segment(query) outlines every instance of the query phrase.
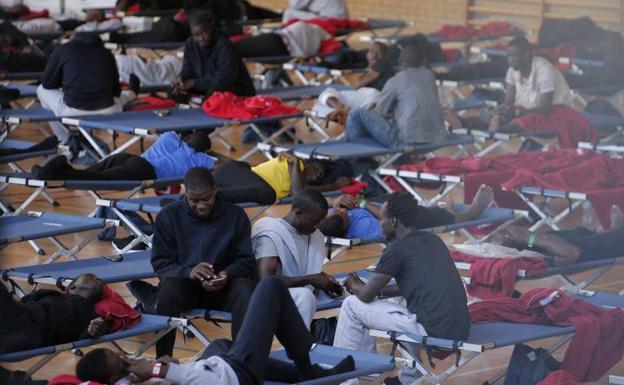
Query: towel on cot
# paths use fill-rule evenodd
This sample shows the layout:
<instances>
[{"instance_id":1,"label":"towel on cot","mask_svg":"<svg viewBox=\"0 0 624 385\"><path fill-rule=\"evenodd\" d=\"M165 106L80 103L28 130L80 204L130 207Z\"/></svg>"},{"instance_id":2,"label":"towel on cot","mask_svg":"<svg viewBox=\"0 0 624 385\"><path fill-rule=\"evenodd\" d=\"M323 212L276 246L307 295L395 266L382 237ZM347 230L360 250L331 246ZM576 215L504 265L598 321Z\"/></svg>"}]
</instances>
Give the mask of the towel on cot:
<instances>
[{"instance_id":1,"label":"towel on cot","mask_svg":"<svg viewBox=\"0 0 624 385\"><path fill-rule=\"evenodd\" d=\"M583 301L573 299L555 289L538 289L529 290L519 298L500 297L475 303L469 306L471 321L476 323L507 322L564 326L574 326L576 331L563 359L561 368L571 373L575 379L581 382L593 382L601 378L610 368L621 360L624 354L624 311L620 309L607 310Z\"/></svg>"},{"instance_id":2,"label":"towel on cot","mask_svg":"<svg viewBox=\"0 0 624 385\"><path fill-rule=\"evenodd\" d=\"M464 202L471 202L481 184L487 184L493 188L495 201L499 207L526 209L526 205L512 190L522 186L530 186L583 193L587 194L604 228L610 228L610 210L612 205L616 204L624 208L624 159L610 158L606 155L588 151L580 153L576 150L550 150L550 151L501 155L496 157L466 157L455 159L444 157L431 158L419 164L407 164L399 166L399 170L427 172L437 174L462 176L464 184ZM403 189L391 176L384 179L394 191Z\"/></svg>"},{"instance_id":3,"label":"towel on cot","mask_svg":"<svg viewBox=\"0 0 624 385\"><path fill-rule=\"evenodd\" d=\"M109 328L109 333L112 333L129 328L137 324L140 320L141 314L129 306L120 295L105 285L103 285L103 299L94 304L94 312L108 322Z\"/></svg>"},{"instance_id":4,"label":"towel on cot","mask_svg":"<svg viewBox=\"0 0 624 385\"><path fill-rule=\"evenodd\" d=\"M544 115L536 113L530 113L514 119L515 123L522 127L524 131L529 132L551 130L556 133L558 140L559 146L564 149L576 148L579 142L588 142L595 143L599 140L598 132L590 121L584 115L570 107L563 105L555 105L551 109L548 115Z\"/></svg>"},{"instance_id":5,"label":"towel on cot","mask_svg":"<svg viewBox=\"0 0 624 385\"><path fill-rule=\"evenodd\" d=\"M202 110L209 115L226 119L253 119L261 117L269 117L293 115L301 114L300 110L294 107L283 104L279 98L266 95L258 95L251 97L240 97L228 92L214 92L202 105Z\"/></svg>"},{"instance_id":6,"label":"towel on cot","mask_svg":"<svg viewBox=\"0 0 624 385\"><path fill-rule=\"evenodd\" d=\"M528 257L506 258L503 256L499 258L484 258L472 256L455 250L451 250L451 256L455 262L466 262L471 264L470 268L467 274L470 279L470 283L467 287L468 294L479 299L488 299L501 296L508 297L513 294L518 270L524 270L531 275L536 275L544 273L548 267L543 258L533 257Z\"/></svg>"},{"instance_id":7,"label":"towel on cot","mask_svg":"<svg viewBox=\"0 0 624 385\"><path fill-rule=\"evenodd\" d=\"M558 170L543 172L522 168L516 170L514 176L503 183L502 188L510 191L521 186L535 186L543 188L586 193L600 221L604 228L610 228L610 210L613 205L617 205L624 209L624 159L612 158L602 154L588 152L578 157L579 162L562 167Z\"/></svg>"}]
</instances>

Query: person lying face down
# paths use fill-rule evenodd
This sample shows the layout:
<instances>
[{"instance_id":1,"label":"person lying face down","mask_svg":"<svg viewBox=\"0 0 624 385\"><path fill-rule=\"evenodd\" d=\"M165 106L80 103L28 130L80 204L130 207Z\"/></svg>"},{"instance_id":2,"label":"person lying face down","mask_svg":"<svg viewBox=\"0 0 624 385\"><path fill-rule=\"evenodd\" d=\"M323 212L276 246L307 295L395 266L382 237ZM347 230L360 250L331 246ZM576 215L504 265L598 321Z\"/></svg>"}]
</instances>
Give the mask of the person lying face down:
<instances>
[{"instance_id":1,"label":"person lying face down","mask_svg":"<svg viewBox=\"0 0 624 385\"><path fill-rule=\"evenodd\" d=\"M313 338L305 326L284 283L276 278L267 278L258 285L251 298L248 311L241 329L235 341L221 340L213 341L197 361L180 364L169 357L164 357L157 361L145 359L132 359L107 349L96 349L86 354L76 365L76 376L83 381L95 381L105 384L114 384L125 377L135 383L142 382L151 378L161 378L177 385L205 385L209 384L230 385L258 385L263 383L265 379L293 383L355 370L354 359L349 355L330 370L311 363L309 353L313 345ZM270 351L274 336L279 340L293 364L277 361L269 358Z\"/></svg>"},{"instance_id":2,"label":"person lying face down","mask_svg":"<svg viewBox=\"0 0 624 385\"><path fill-rule=\"evenodd\" d=\"M31 172L35 178L43 180L148 180L160 178L173 178L182 176L193 167L200 167L211 169L219 162L228 158L211 150L211 141L209 135L201 130L181 137L172 132L165 133L141 156L133 154L121 153L113 155L85 169L76 169L69 165L66 157L62 155L53 158L41 166L33 166Z\"/></svg>"},{"instance_id":3,"label":"person lying face down","mask_svg":"<svg viewBox=\"0 0 624 385\"><path fill-rule=\"evenodd\" d=\"M380 223L381 217L381 206L364 200L359 202L355 197L348 195L343 195L330 201L334 210L320 223L319 228L324 235L333 237L353 239L377 239L384 238ZM490 186L482 185L478 190L472 202L465 211L458 212L453 210L453 204L450 200L445 207L429 207L419 206L419 222L414 228L424 229L469 221L478 218L489 206L493 199L493 191Z\"/></svg>"},{"instance_id":4,"label":"person lying face down","mask_svg":"<svg viewBox=\"0 0 624 385\"><path fill-rule=\"evenodd\" d=\"M0 319L0 353L12 352L65 343L85 338L96 338L107 332L108 326L102 318L98 317L94 310L94 304L102 299L103 285L97 276L90 274L83 274L73 280L67 288L66 292L44 289L36 290L17 301L12 296L4 285L0 285L0 311L3 315Z\"/></svg>"},{"instance_id":5,"label":"person lying face down","mask_svg":"<svg viewBox=\"0 0 624 385\"><path fill-rule=\"evenodd\" d=\"M523 250L534 250L547 256L546 261L555 266L563 266L581 262L622 257L624 248L624 214L619 206L613 205L611 212L611 228L600 233L581 227L568 230L550 230L543 233L530 232L527 228L516 226L509 226L494 236L490 242Z\"/></svg>"}]
</instances>

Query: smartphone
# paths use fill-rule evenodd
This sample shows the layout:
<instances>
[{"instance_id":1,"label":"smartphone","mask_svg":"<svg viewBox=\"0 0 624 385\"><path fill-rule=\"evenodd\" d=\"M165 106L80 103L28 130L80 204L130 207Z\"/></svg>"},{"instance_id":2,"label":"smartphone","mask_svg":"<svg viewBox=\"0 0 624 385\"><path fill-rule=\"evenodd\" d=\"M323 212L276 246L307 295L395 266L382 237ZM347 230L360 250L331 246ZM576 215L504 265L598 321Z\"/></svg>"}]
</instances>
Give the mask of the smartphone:
<instances>
[{"instance_id":1,"label":"smartphone","mask_svg":"<svg viewBox=\"0 0 624 385\"><path fill-rule=\"evenodd\" d=\"M122 262L124 258L123 259L123 255L119 254L115 254L115 255L104 256L104 258L112 262Z\"/></svg>"},{"instance_id":2,"label":"smartphone","mask_svg":"<svg viewBox=\"0 0 624 385\"><path fill-rule=\"evenodd\" d=\"M219 277L208 281L208 282L213 283L219 283L224 281L227 279L224 277Z\"/></svg>"}]
</instances>

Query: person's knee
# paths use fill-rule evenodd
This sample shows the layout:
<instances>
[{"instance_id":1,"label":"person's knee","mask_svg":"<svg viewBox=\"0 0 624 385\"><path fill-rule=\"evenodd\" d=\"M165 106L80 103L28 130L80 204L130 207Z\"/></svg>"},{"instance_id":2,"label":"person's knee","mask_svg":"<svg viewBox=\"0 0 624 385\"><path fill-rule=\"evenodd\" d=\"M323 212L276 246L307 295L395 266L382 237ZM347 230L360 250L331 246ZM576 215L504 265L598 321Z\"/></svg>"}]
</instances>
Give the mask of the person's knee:
<instances>
[{"instance_id":1,"label":"person's knee","mask_svg":"<svg viewBox=\"0 0 624 385\"><path fill-rule=\"evenodd\" d=\"M342 304L341 309L341 313L344 311L353 314L357 312L357 308L363 303L354 295L349 295L349 296L345 298Z\"/></svg>"},{"instance_id":2,"label":"person's knee","mask_svg":"<svg viewBox=\"0 0 624 385\"><path fill-rule=\"evenodd\" d=\"M159 284L156 309L159 314L166 315L178 315L176 314L169 314L172 313L176 313L179 311L180 295L185 292L185 289L188 284L187 280L175 277L164 277Z\"/></svg>"}]
</instances>

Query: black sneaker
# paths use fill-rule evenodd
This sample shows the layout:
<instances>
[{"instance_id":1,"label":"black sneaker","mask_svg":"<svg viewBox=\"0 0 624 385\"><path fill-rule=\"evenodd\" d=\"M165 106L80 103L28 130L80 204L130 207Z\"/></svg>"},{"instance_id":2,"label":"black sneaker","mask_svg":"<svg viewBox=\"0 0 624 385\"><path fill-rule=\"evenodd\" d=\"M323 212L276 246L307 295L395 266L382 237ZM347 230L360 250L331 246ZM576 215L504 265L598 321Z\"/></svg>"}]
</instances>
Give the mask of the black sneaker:
<instances>
[{"instance_id":1,"label":"black sneaker","mask_svg":"<svg viewBox=\"0 0 624 385\"><path fill-rule=\"evenodd\" d=\"M402 385L402 384L399 379L398 376L391 376L393 377L389 377L385 378L383 384L386 385Z\"/></svg>"},{"instance_id":2,"label":"black sneaker","mask_svg":"<svg viewBox=\"0 0 624 385\"><path fill-rule=\"evenodd\" d=\"M134 280L127 283L126 286L132 295L137 299L137 303L135 307L136 310L142 313L151 314L155 314L156 301L157 297L157 287L147 282L139 280Z\"/></svg>"},{"instance_id":3,"label":"black sneaker","mask_svg":"<svg viewBox=\"0 0 624 385\"><path fill-rule=\"evenodd\" d=\"M131 236L119 239L113 239L112 244L113 248L120 254L126 246L127 247L135 238ZM129 250L125 252L133 252L145 250L147 249L147 244L140 242L134 246Z\"/></svg>"}]
</instances>

